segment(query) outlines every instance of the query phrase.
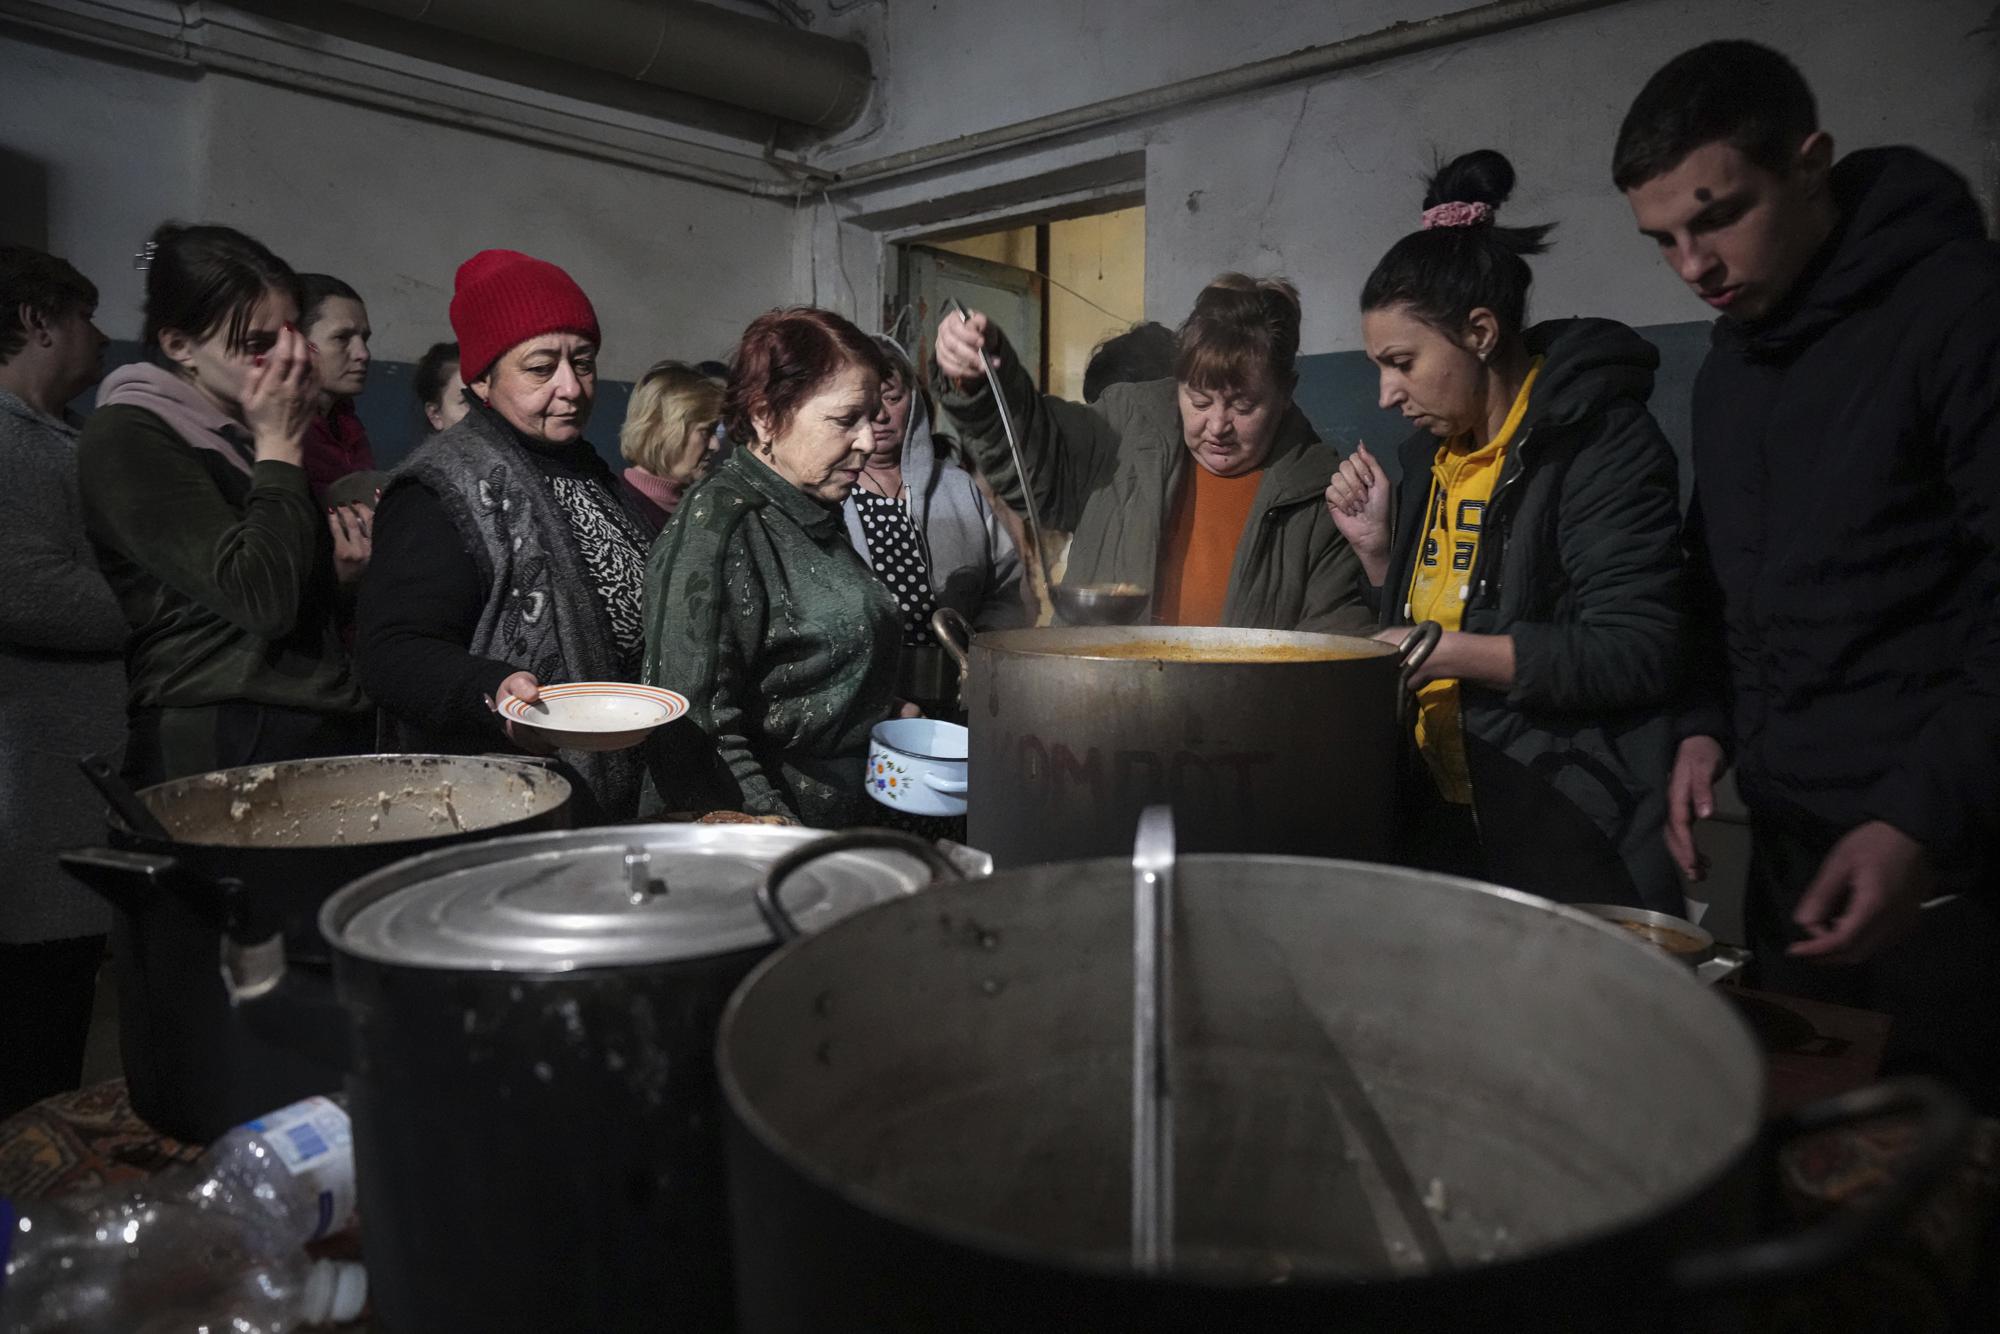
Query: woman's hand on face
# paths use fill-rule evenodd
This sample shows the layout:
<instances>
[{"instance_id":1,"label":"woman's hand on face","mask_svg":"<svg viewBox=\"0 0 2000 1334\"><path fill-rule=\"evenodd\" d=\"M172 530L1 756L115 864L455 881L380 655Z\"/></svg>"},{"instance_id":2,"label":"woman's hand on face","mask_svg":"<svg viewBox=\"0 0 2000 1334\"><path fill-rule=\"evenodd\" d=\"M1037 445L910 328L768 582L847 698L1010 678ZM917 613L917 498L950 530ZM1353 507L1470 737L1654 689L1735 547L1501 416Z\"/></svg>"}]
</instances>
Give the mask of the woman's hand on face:
<instances>
[{"instance_id":1,"label":"woman's hand on face","mask_svg":"<svg viewBox=\"0 0 2000 1334\"><path fill-rule=\"evenodd\" d=\"M513 673L504 679L497 688L494 695L486 699L487 706L497 712L500 702L510 695L528 704L539 702L539 682L532 673L522 671ZM527 753L544 756L554 755L555 749L538 735L503 717L503 725L509 740Z\"/></svg>"},{"instance_id":2,"label":"woman's hand on face","mask_svg":"<svg viewBox=\"0 0 2000 1334\"><path fill-rule=\"evenodd\" d=\"M319 384L311 348L302 334L287 324L268 352L257 358L246 378L241 403L244 422L253 434L256 459L301 464L304 435L318 404Z\"/></svg>"},{"instance_id":3,"label":"woman's hand on face","mask_svg":"<svg viewBox=\"0 0 2000 1334\"><path fill-rule=\"evenodd\" d=\"M984 313L974 311L963 317L949 313L940 321L935 344L935 358L940 371L962 391L971 391L984 381L986 365L1000 366L999 358L993 355L998 349L998 334Z\"/></svg>"},{"instance_id":4,"label":"woman's hand on face","mask_svg":"<svg viewBox=\"0 0 2000 1334\"><path fill-rule=\"evenodd\" d=\"M372 508L356 503L328 508L328 524L333 540L336 575L340 584L347 585L356 582L366 570L372 551Z\"/></svg>"},{"instance_id":5,"label":"woman's hand on face","mask_svg":"<svg viewBox=\"0 0 2000 1334\"><path fill-rule=\"evenodd\" d=\"M1390 534L1391 487L1384 471L1362 443L1341 462L1325 492L1326 505L1334 524L1356 553L1371 584L1379 587L1386 577Z\"/></svg>"}]
</instances>

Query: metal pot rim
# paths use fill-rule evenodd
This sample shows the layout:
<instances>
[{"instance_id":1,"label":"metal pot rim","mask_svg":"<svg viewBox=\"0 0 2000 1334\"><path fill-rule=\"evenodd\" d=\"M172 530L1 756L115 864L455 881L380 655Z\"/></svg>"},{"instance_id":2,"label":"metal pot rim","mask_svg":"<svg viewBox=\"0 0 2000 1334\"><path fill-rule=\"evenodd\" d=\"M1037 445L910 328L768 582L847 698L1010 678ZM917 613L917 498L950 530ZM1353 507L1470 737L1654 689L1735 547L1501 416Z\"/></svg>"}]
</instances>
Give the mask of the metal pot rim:
<instances>
[{"instance_id":1,"label":"metal pot rim","mask_svg":"<svg viewBox=\"0 0 2000 1334\"><path fill-rule=\"evenodd\" d=\"M441 839L501 835L512 826L542 817L568 802L574 794L570 781L548 764L533 758L496 755L462 755L418 752L414 753L375 753L279 761L206 771L149 785L135 793L143 803L151 795L172 797L197 785L229 786L268 770L278 777L293 773L356 767L365 762L392 761L420 768L423 764L484 766L500 772L517 775L547 787L551 799L531 812L502 823L411 838L354 842L300 843L229 843L175 837L165 843L133 831L115 811L106 810L106 825L113 835L147 850L208 849L236 853L265 853L338 854L360 849L379 850L427 845Z\"/></svg>"},{"instance_id":2,"label":"metal pot rim","mask_svg":"<svg viewBox=\"0 0 2000 1334\"><path fill-rule=\"evenodd\" d=\"M1610 926L1615 931L1685 967L1695 967L1715 956L1718 943L1712 933L1688 919L1659 911L1616 904L1576 904L1567 906L1570 910ZM1617 926L1618 922L1632 922L1673 931L1698 942L1701 949L1678 954L1650 940L1639 940L1635 934Z\"/></svg>"},{"instance_id":3,"label":"metal pot rim","mask_svg":"<svg viewBox=\"0 0 2000 1334\"><path fill-rule=\"evenodd\" d=\"M844 929L857 931L868 914L893 909L896 901L885 901L859 911L817 933L799 938L759 962L739 983L725 1007L716 1033L716 1073L726 1107L763 1149L791 1170L856 1208L914 1232L943 1238L955 1246L1025 1264L1095 1278L1124 1279L1136 1284L1160 1282L1119 1261L1091 1259L933 1217L837 1177L783 1138L746 1095L727 1056L745 1002L769 972L786 966L798 951L836 946ZM1466 1276L1529 1269L1612 1240L1652 1216L1672 1213L1692 1204L1733 1174L1759 1141L1760 1124L1753 1115L1733 1147L1681 1190L1650 1201L1649 1213L1577 1230L1557 1244L1498 1258L1482 1264L1420 1273L1358 1277L1298 1269L1288 1281L1295 1288L1328 1291L1394 1285L1408 1290L1429 1284L1463 1281ZM1619 938L1631 934L1600 918L1526 892L1460 877L1360 861L1265 854L1212 853L1182 855L1177 864L1183 868L1204 863L1313 865L1383 874L1454 894L1472 893L1514 902ZM1699 1004L1728 1005L1665 952L1647 945L1633 959L1633 967L1654 969L1707 995ZM1241 1290L1253 1285L1231 1276L1194 1270L1174 1272L1166 1281L1221 1290ZM1739 1019L1727 1030L1748 1052L1756 1086L1753 1104L1762 1105L1765 1074L1748 1029ZM1130 859L1100 858L1079 865L1100 864L1129 882ZM1041 868L1032 866L996 871L983 888Z\"/></svg>"},{"instance_id":4,"label":"metal pot rim","mask_svg":"<svg viewBox=\"0 0 2000 1334\"><path fill-rule=\"evenodd\" d=\"M981 633L973 638L970 649L1026 657L1117 663L1149 664L1174 668L1313 667L1395 659L1399 647L1360 635L1221 627L1139 626L1060 626L1013 629ZM1120 643L1134 640L1217 646L1240 644L1310 648L1340 647L1352 656L1300 659L1296 661L1210 660L1159 659L1091 653L1083 647L1094 643Z\"/></svg>"}]
</instances>

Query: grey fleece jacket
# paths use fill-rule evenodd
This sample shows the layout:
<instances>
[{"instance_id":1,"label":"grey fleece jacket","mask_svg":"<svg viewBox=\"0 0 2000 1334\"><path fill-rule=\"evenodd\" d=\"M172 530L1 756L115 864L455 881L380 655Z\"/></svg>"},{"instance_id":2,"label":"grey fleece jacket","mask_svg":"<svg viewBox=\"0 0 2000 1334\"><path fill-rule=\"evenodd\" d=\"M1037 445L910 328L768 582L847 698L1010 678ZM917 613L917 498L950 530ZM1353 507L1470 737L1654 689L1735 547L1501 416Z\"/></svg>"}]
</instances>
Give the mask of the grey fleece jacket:
<instances>
[{"instance_id":1,"label":"grey fleece jacket","mask_svg":"<svg viewBox=\"0 0 2000 1334\"><path fill-rule=\"evenodd\" d=\"M1128 582L1156 589L1160 546L1191 464L1183 439L1174 380L1114 385L1092 406L1039 394L1003 339L1000 377L1045 525L1074 533L1065 577L1072 582ZM1233 561L1223 624L1246 628L1362 633L1374 627L1374 614L1362 601L1360 563L1328 515L1322 496L1341 455L1320 439L1295 405L1279 424L1266 468ZM1024 497L988 387L965 394L941 379L935 386L972 459L1004 502L1020 510Z\"/></svg>"},{"instance_id":2,"label":"grey fleece jacket","mask_svg":"<svg viewBox=\"0 0 2000 1334\"><path fill-rule=\"evenodd\" d=\"M923 396L914 393L902 459L905 505L924 544L929 577L937 606L955 609L979 630L1002 629L1024 624L1027 618L1020 585L1021 563L1018 553L969 471L939 456ZM868 548L857 502L851 496L843 505L847 533L855 551L867 561Z\"/></svg>"},{"instance_id":3,"label":"grey fleece jacket","mask_svg":"<svg viewBox=\"0 0 2000 1334\"><path fill-rule=\"evenodd\" d=\"M0 391L0 462L9 484L0 490L0 565L8 579L0 604L0 852L9 870L0 883L0 943L18 944L102 934L112 921L108 906L65 874L54 860L57 849L96 842L104 837L103 802L79 772L76 760L87 753L106 753L116 769L126 734L124 648L129 629L119 601L101 574L85 534L78 495L75 427L35 410L15 395Z\"/></svg>"}]
</instances>

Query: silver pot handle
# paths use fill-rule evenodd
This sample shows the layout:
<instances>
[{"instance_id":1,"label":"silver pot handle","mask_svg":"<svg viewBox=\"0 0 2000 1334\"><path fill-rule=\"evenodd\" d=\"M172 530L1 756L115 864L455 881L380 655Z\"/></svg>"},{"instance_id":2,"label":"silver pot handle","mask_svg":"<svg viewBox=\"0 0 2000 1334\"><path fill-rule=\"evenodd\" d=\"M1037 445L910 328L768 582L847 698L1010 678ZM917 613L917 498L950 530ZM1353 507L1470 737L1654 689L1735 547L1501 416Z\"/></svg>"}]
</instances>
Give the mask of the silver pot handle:
<instances>
[{"instance_id":1,"label":"silver pot handle","mask_svg":"<svg viewBox=\"0 0 2000 1334\"><path fill-rule=\"evenodd\" d=\"M995 868L994 860L990 853L947 839L938 839L934 845L940 853L954 864L964 879L983 879L993 875Z\"/></svg>"},{"instance_id":2,"label":"silver pot handle","mask_svg":"<svg viewBox=\"0 0 2000 1334\"><path fill-rule=\"evenodd\" d=\"M1816 1102L1778 1119L1767 1129L1777 1141L1889 1116L1916 1114L1921 1130L1905 1166L1889 1184L1855 1207L1837 1209L1805 1230L1683 1256L1669 1268L1670 1290L1681 1300L1705 1300L1731 1293L1806 1280L1842 1265L1904 1219L1963 1154L1973 1127L1972 1114L1961 1096L1931 1079L1913 1077L1885 1082Z\"/></svg>"},{"instance_id":3,"label":"silver pot handle","mask_svg":"<svg viewBox=\"0 0 2000 1334\"><path fill-rule=\"evenodd\" d=\"M931 627L944 651L953 659L959 670L961 689L969 673L969 652L974 632L969 622L961 613L951 607L939 607L931 617Z\"/></svg>"},{"instance_id":4,"label":"silver pot handle","mask_svg":"<svg viewBox=\"0 0 2000 1334\"><path fill-rule=\"evenodd\" d=\"M782 883L802 867L827 855L845 851L874 848L903 852L921 860L932 873L932 884L966 879L965 873L943 851L915 835L886 829L854 829L828 835L791 851L775 861L755 889L755 902L779 944L798 938L803 933L783 905L779 893Z\"/></svg>"},{"instance_id":5,"label":"silver pot handle","mask_svg":"<svg viewBox=\"0 0 2000 1334\"><path fill-rule=\"evenodd\" d=\"M1410 702L1416 692L1413 683L1415 674L1435 651L1442 638L1443 628L1438 622L1426 620L1414 626L1398 647L1397 655L1400 666L1397 710L1399 719L1407 715Z\"/></svg>"}]
</instances>

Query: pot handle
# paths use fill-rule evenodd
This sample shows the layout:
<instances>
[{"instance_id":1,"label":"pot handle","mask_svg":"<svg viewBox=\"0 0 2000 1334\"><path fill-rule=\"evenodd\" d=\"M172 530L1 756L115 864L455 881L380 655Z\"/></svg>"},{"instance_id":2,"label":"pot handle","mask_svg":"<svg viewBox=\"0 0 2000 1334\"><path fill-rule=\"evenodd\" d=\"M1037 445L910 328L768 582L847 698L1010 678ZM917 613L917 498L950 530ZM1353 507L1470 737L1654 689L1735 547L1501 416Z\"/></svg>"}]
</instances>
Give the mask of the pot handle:
<instances>
[{"instance_id":1,"label":"pot handle","mask_svg":"<svg viewBox=\"0 0 2000 1334\"><path fill-rule=\"evenodd\" d=\"M1441 641L1443 628L1437 621L1426 620L1414 626L1398 645L1397 656L1401 669L1399 680L1406 694L1412 692L1411 681L1414 674L1428 659Z\"/></svg>"},{"instance_id":2,"label":"pot handle","mask_svg":"<svg viewBox=\"0 0 2000 1334\"><path fill-rule=\"evenodd\" d=\"M169 843L174 840L156 815L143 802L113 767L106 755L92 754L80 758L78 762L80 770L105 798L113 810L133 833L158 842Z\"/></svg>"},{"instance_id":3,"label":"pot handle","mask_svg":"<svg viewBox=\"0 0 2000 1334\"><path fill-rule=\"evenodd\" d=\"M1895 1115L1914 1114L1920 1118L1920 1133L1904 1167L1894 1180L1859 1206L1840 1209L1801 1231L1682 1256L1668 1270L1669 1289L1681 1300L1701 1299L1810 1278L1844 1263L1904 1218L1962 1155L1973 1125L1970 1109L1958 1094L1929 1078L1913 1077L1887 1081L1810 1104L1774 1121L1769 1129L1776 1138L1787 1139Z\"/></svg>"},{"instance_id":4,"label":"pot handle","mask_svg":"<svg viewBox=\"0 0 2000 1334\"><path fill-rule=\"evenodd\" d=\"M81 848L61 851L57 855L58 861L72 877L121 912L136 915L151 907L166 890L169 882L183 877L178 861L169 856L105 848Z\"/></svg>"},{"instance_id":5,"label":"pot handle","mask_svg":"<svg viewBox=\"0 0 2000 1334\"><path fill-rule=\"evenodd\" d=\"M966 879L964 872L938 848L914 835L886 829L856 829L835 833L795 849L774 862L755 890L756 905L779 943L786 943L803 934L782 904L778 892L784 881L804 866L827 855L845 851L873 848L903 852L919 859L932 871L932 884Z\"/></svg>"},{"instance_id":6,"label":"pot handle","mask_svg":"<svg viewBox=\"0 0 2000 1334\"><path fill-rule=\"evenodd\" d=\"M322 970L316 986L287 961L283 934L274 934L263 941L247 944L226 937L221 944L220 969L227 1000L247 1029L272 1046L279 1047L333 1069L345 1071L352 1067L349 1019L334 991L330 977Z\"/></svg>"},{"instance_id":7,"label":"pot handle","mask_svg":"<svg viewBox=\"0 0 2000 1334\"><path fill-rule=\"evenodd\" d=\"M931 627L941 646L957 665L962 689L969 672L969 651L974 632L966 618L953 607L940 607L932 614Z\"/></svg>"},{"instance_id":8,"label":"pot handle","mask_svg":"<svg viewBox=\"0 0 2000 1334\"><path fill-rule=\"evenodd\" d=\"M72 876L107 900L115 909L135 915L153 908L164 894L186 907L203 926L244 942L259 940L277 929L272 923L259 920L254 900L235 877L209 877L183 866L175 857L109 848L71 849L58 854L58 860Z\"/></svg>"},{"instance_id":9,"label":"pot handle","mask_svg":"<svg viewBox=\"0 0 2000 1334\"><path fill-rule=\"evenodd\" d=\"M1399 719L1406 716L1410 702L1415 693L1413 679L1416 672L1428 659L1438 646L1443 632L1442 626L1434 621L1427 620L1414 626L1398 647L1397 655L1400 666L1397 710Z\"/></svg>"},{"instance_id":10,"label":"pot handle","mask_svg":"<svg viewBox=\"0 0 2000 1334\"><path fill-rule=\"evenodd\" d=\"M925 785L940 793L951 795L964 795L969 789L969 780L946 780L926 772L921 776Z\"/></svg>"}]
</instances>

